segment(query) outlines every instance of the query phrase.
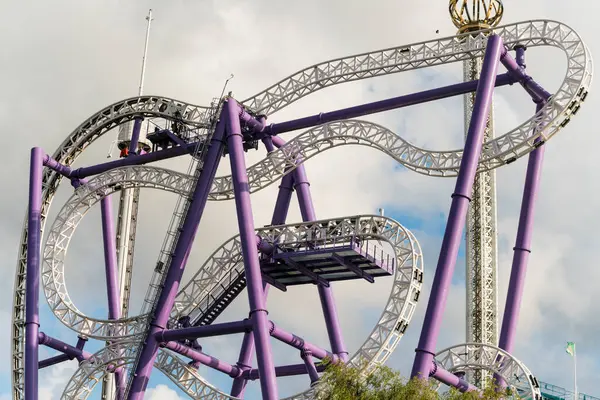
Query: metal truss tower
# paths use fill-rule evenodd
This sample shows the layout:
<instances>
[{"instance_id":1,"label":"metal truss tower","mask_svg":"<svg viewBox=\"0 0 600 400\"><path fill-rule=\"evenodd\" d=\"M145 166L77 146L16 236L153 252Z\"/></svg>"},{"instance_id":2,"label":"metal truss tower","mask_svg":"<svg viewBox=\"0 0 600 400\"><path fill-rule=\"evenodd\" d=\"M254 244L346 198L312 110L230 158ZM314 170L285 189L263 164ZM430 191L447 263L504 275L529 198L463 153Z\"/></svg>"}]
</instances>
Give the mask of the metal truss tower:
<instances>
[{"instance_id":1,"label":"metal truss tower","mask_svg":"<svg viewBox=\"0 0 600 400\"><path fill-rule=\"evenodd\" d=\"M475 178L470 206L468 211L466 225L466 341L497 346L498 340L497 245L497 221L496 176L495 170L479 172ZM501 19L504 9L500 0L450 0L450 12L452 20L461 33L474 32L497 25ZM483 58L473 58L463 62L463 78L465 82L478 79L481 73ZM475 100L475 92L464 95L464 115L465 139L470 122ZM488 142L494 138L494 115L492 102L485 129L483 141ZM472 378L476 385L481 385L481 379L488 376L477 370Z\"/></svg>"},{"instance_id":2,"label":"metal truss tower","mask_svg":"<svg viewBox=\"0 0 600 400\"><path fill-rule=\"evenodd\" d=\"M129 313L130 299L133 270L133 261L140 193L140 189L136 187L120 191L116 239L116 253L117 257L120 310L120 317L127 317ZM121 151L120 158L127 157L129 153L133 154L150 150L145 135L141 131L142 118L138 118L118 127L118 147ZM146 18L147 24L138 95L142 97L151 23L152 19L152 9L150 9ZM107 400L115 398L116 385L113 374L105 374L102 384L102 399Z\"/></svg>"}]
</instances>

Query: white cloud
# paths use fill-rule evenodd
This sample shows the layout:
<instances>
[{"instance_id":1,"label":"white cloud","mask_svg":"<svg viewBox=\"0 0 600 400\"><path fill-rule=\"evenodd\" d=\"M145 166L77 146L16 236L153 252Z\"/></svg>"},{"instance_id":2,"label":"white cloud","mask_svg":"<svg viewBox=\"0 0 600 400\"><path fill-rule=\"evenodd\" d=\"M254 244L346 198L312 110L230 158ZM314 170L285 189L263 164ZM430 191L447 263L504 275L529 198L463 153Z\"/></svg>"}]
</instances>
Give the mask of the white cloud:
<instances>
[{"instance_id":1,"label":"white cloud","mask_svg":"<svg viewBox=\"0 0 600 400\"><path fill-rule=\"evenodd\" d=\"M162 384L152 388L148 389L145 397L149 400L179 400L181 399L175 391L167 386Z\"/></svg>"}]
</instances>

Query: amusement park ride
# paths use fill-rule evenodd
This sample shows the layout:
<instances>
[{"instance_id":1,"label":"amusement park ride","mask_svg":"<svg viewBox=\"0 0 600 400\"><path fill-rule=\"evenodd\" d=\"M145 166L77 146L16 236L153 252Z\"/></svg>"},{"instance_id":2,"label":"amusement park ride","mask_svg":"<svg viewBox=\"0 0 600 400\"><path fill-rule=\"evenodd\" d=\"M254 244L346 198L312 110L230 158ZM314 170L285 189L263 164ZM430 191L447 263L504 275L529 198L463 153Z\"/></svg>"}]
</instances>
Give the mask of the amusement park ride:
<instances>
[{"instance_id":1,"label":"amusement park ride","mask_svg":"<svg viewBox=\"0 0 600 400\"><path fill-rule=\"evenodd\" d=\"M367 372L388 359L407 329L419 301L428 303L411 374L465 390L479 390L483 376L493 376L522 398L541 399L540 386L533 374L512 353L533 228L533 213L546 142L573 119L587 95L593 72L590 53L576 31L558 21L536 20L499 26L503 10L500 0L450 0L451 15L460 32L455 36L396 47L329 61L306 68L242 102L230 96L215 99L208 108L163 97L141 95L118 102L95 113L72 132L51 156L38 147L32 149L28 216L23 230L16 276L12 343L13 399L38 399L38 369L76 358L80 364L63 391L63 399L87 399L97 383L103 382L103 398L142 400L153 368L160 370L193 399L243 398L246 382L259 379L263 399L278 399L277 377L307 374L309 389L288 399L310 399L317 390L323 359L363 366ZM317 220L303 162L333 147L352 144L377 148L410 170L433 177L456 177L447 224L429 298L420 297L424 277L422 253L416 237L399 223L382 215L363 215ZM462 61L466 82L283 122L267 122L267 118L301 98L331 85ZM431 152L414 146L383 126L354 118L464 94L466 137L464 149ZM101 209L109 313L106 319L91 318L80 311L68 295L64 272L68 245L84 215L99 202ZM176 193L178 199L141 312L134 314L128 308L137 204L142 187ZM499 336L497 318L495 169L525 156L529 158L505 311ZM390 297L375 328L352 356L345 347L334 301L334 282L353 279L373 280L393 278ZM317 285L331 348L326 350L284 330L268 317L265 300L270 286L285 292L290 285ZM221 245L186 284L181 278L207 201L235 200L240 234ZM465 224L467 228L468 342L439 351L436 344ZM532 118L495 138L491 106L495 86L520 85L532 99ZM547 93L525 70L525 49L547 45L562 50L568 60L565 78L556 93ZM69 167L92 142L119 127L121 159L78 169ZM243 333L239 359L234 363L218 360L202 351L201 338ZM255 228L250 195L280 180L280 186L270 226ZM74 346L43 333L39 318L39 285L55 317L80 337ZM50 225L42 249L42 233L50 205L63 177L69 179L75 190ZM245 319L215 324L218 316L246 288L251 313ZM271 347L271 337L299 350L299 363L275 367ZM197 371L202 364L232 377L229 395L210 385ZM150 166L152 162L180 156L190 157L189 171L181 172ZM285 223L292 193L297 193L303 222ZM251 167L246 165L245 152L258 149L261 141L269 155ZM114 231L110 199L120 192L118 233ZM232 175L215 177L222 156L229 158ZM61 354L39 361L39 345L58 350ZM90 338L107 344L93 355L84 349ZM283 133L307 129L286 143ZM143 134L142 120L150 121L156 129ZM256 354L257 368L251 365Z\"/></svg>"}]
</instances>

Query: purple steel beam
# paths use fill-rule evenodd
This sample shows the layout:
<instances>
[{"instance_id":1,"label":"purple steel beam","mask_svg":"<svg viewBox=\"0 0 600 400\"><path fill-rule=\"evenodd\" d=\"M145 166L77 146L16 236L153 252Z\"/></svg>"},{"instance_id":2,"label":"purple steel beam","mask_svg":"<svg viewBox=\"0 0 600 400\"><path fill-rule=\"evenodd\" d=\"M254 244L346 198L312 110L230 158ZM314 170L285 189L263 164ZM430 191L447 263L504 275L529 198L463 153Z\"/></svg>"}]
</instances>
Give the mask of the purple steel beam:
<instances>
[{"instance_id":1,"label":"purple steel beam","mask_svg":"<svg viewBox=\"0 0 600 400\"><path fill-rule=\"evenodd\" d=\"M479 81L476 80L443 87L376 102L320 114L276 124L266 125L266 118L261 118L257 120L245 111L241 112L241 117L244 122L251 125L258 132L262 132L274 135L294 130L318 125L327 122L367 115L384 111L460 95L475 91ZM197 143L193 142L182 147L178 146L156 152L147 153L134 158L125 158L88 167L84 167L73 170L69 167L61 164L49 156L45 155L44 164L64 176L72 178L83 178L102 173L112 169L124 166L139 165L183 155L193 150ZM498 75L495 85L498 87L513 84L515 80L509 73ZM265 145L268 151L273 151L269 139L265 137Z\"/></svg>"},{"instance_id":2,"label":"purple steel beam","mask_svg":"<svg viewBox=\"0 0 600 400\"><path fill-rule=\"evenodd\" d=\"M430 376L443 383L449 386L455 387L457 389L461 392L478 391L478 388L474 386L465 380L442 368L434 363L433 364L433 368Z\"/></svg>"},{"instance_id":3,"label":"purple steel beam","mask_svg":"<svg viewBox=\"0 0 600 400\"><path fill-rule=\"evenodd\" d=\"M281 377L303 375L307 373L306 366L303 362L302 364L295 364L275 367L277 377ZM258 369L252 369L244 371L243 375L246 379L250 380L254 380L259 379ZM321 372L325 371L326 367L323 363L316 365L317 372Z\"/></svg>"},{"instance_id":4,"label":"purple steel beam","mask_svg":"<svg viewBox=\"0 0 600 400\"><path fill-rule=\"evenodd\" d=\"M291 199L294 189L293 175L289 173L282 178L278 193L276 202L271 222L271 225L280 225L285 224L287 217L288 212Z\"/></svg>"},{"instance_id":5,"label":"purple steel beam","mask_svg":"<svg viewBox=\"0 0 600 400\"><path fill-rule=\"evenodd\" d=\"M75 356L71 356L63 353L43 360L39 361L38 366L39 364L39 369L45 368L65 361L71 360L75 358ZM78 336L78 340L76 344L76 349L83 350L84 346L87 341L87 339Z\"/></svg>"},{"instance_id":6,"label":"purple steel beam","mask_svg":"<svg viewBox=\"0 0 600 400\"><path fill-rule=\"evenodd\" d=\"M539 188L545 147L541 145L530 153L528 163L521 207L520 216L515 245L508 291L499 341L499 347L511 354L513 350L516 330L524 286L529 255L531 251L535 203ZM543 103L537 103L536 113L543 109Z\"/></svg>"},{"instance_id":7,"label":"purple steel beam","mask_svg":"<svg viewBox=\"0 0 600 400\"><path fill-rule=\"evenodd\" d=\"M83 350L51 337L40 331L38 335L38 340L40 345L44 345L48 347L61 352L71 357L77 358L79 362L90 358L92 354Z\"/></svg>"},{"instance_id":8,"label":"purple steel beam","mask_svg":"<svg viewBox=\"0 0 600 400\"><path fill-rule=\"evenodd\" d=\"M45 154L43 154L43 165L53 170L66 177L68 177L71 175L72 171L70 167L62 164L60 163L49 155Z\"/></svg>"},{"instance_id":9,"label":"purple steel beam","mask_svg":"<svg viewBox=\"0 0 600 400\"><path fill-rule=\"evenodd\" d=\"M155 336L159 332L166 329L168 321L192 245L201 219L223 150L225 129L224 123L220 120L212 137L210 146L207 153L205 163L194 191L191 202L178 238L165 279L150 326L150 331L145 343L142 347L139 359L135 369L128 396L128 400L142 400L146 389L159 346ZM145 156L137 156L130 159L138 159Z\"/></svg>"},{"instance_id":10,"label":"purple steel beam","mask_svg":"<svg viewBox=\"0 0 600 400\"><path fill-rule=\"evenodd\" d=\"M200 351L196 350L177 342L171 341L160 345L177 353L187 357L194 361L212 368L228 375L233 378L239 377L242 373L242 370L238 367L219 360Z\"/></svg>"},{"instance_id":11,"label":"purple steel beam","mask_svg":"<svg viewBox=\"0 0 600 400\"><path fill-rule=\"evenodd\" d=\"M251 115L244 111L241 115L242 120L256 132L272 135L276 135L282 133L315 126L325 123L344 119L353 118L423 103L474 92L477 88L479 84L480 80L474 80L406 95L384 100L351 107L275 124L267 125L253 118ZM515 80L511 75L505 73L497 76L495 84L497 87L514 84Z\"/></svg>"},{"instance_id":12,"label":"purple steel beam","mask_svg":"<svg viewBox=\"0 0 600 400\"><path fill-rule=\"evenodd\" d=\"M137 150L140 134L143 118L141 117L136 117L134 120L134 124L129 149L129 154L137 154Z\"/></svg>"},{"instance_id":13,"label":"purple steel beam","mask_svg":"<svg viewBox=\"0 0 600 400\"><path fill-rule=\"evenodd\" d=\"M254 350L254 338L252 333L245 333L243 339L238 359L236 366L245 372L251 370L252 354ZM230 393L232 397L242 398L248 379L241 376L234 379ZM268 289L267 285L266 289Z\"/></svg>"},{"instance_id":14,"label":"purple steel beam","mask_svg":"<svg viewBox=\"0 0 600 400\"><path fill-rule=\"evenodd\" d=\"M167 129L166 129L162 132L165 132L168 137L176 144L181 147L185 146L187 144L183 140L174 134L174 133Z\"/></svg>"},{"instance_id":15,"label":"purple steel beam","mask_svg":"<svg viewBox=\"0 0 600 400\"><path fill-rule=\"evenodd\" d=\"M271 221L271 225L279 225L284 224L286 220L293 191L293 175L289 173L282 178L279 188L278 194ZM251 370L252 356L254 349L254 338L252 333L248 332L244 336L236 365L245 372ZM234 378L230 394L234 397L242 397L248 378L242 377ZM268 152L274 151L273 143L270 136L266 136L263 140ZM268 293L269 286L264 284L263 285L265 301ZM270 282L263 273L263 280L274 286L276 282ZM267 120L263 116L262 121ZM287 290L284 284L283 289ZM276 368L276 377L277 376L277 366Z\"/></svg>"},{"instance_id":16,"label":"purple steel beam","mask_svg":"<svg viewBox=\"0 0 600 400\"><path fill-rule=\"evenodd\" d=\"M272 254L275 247L270 243L258 235L256 235L257 244L257 248L260 252L264 254L270 255Z\"/></svg>"},{"instance_id":17,"label":"purple steel beam","mask_svg":"<svg viewBox=\"0 0 600 400\"><path fill-rule=\"evenodd\" d=\"M134 157L129 157L88 167L82 167L71 171L71 173L68 177L81 179L87 177L99 174L119 167L137 165L141 165L153 162L176 157L191 153L197 145L197 142L193 142L183 147L178 146L155 152L148 153Z\"/></svg>"},{"instance_id":18,"label":"purple steel beam","mask_svg":"<svg viewBox=\"0 0 600 400\"><path fill-rule=\"evenodd\" d=\"M41 218L42 196L43 162L44 153L41 148L36 147L31 150L28 211L27 244L26 284L25 321L25 359L24 378L25 400L38 400L38 352L39 344L38 340L39 326L39 293L41 238Z\"/></svg>"},{"instance_id":19,"label":"purple steel beam","mask_svg":"<svg viewBox=\"0 0 600 400\"><path fill-rule=\"evenodd\" d=\"M44 155L44 165L66 177L74 179L80 179L99 174L117 168L125 166L140 165L171 158L177 157L185 154L189 154L197 146L197 142L187 144L183 147L172 147L165 150L143 154L136 157L121 158L121 159L87 167L82 167L77 169L73 169L60 163L48 155Z\"/></svg>"},{"instance_id":20,"label":"purple steel beam","mask_svg":"<svg viewBox=\"0 0 600 400\"><path fill-rule=\"evenodd\" d=\"M88 340L89 339L79 336L76 344L76 348L83 350L84 347Z\"/></svg>"},{"instance_id":21,"label":"purple steel beam","mask_svg":"<svg viewBox=\"0 0 600 400\"><path fill-rule=\"evenodd\" d=\"M345 362L348 360L348 352L345 347L334 299L333 292L328 282L327 285L323 284L317 285L321 304L332 351ZM317 220L310 190L310 184L308 181L305 168L302 160L298 160L298 166L293 172L294 184L303 221L313 221ZM272 137L273 143L278 148L285 144L285 140L279 137Z\"/></svg>"},{"instance_id":22,"label":"purple steel beam","mask_svg":"<svg viewBox=\"0 0 600 400\"><path fill-rule=\"evenodd\" d=\"M203 326L196 326L180 329L164 330L157 333L156 336L157 340L161 342L175 341L185 339L195 339L209 337L247 332L251 330L252 326L251 322L247 319L244 320Z\"/></svg>"},{"instance_id":23,"label":"purple steel beam","mask_svg":"<svg viewBox=\"0 0 600 400\"><path fill-rule=\"evenodd\" d=\"M531 244L533 232L535 201L539 189L545 148L543 144L530 153L527 168L516 240L510 278L499 343L499 347L512 354L516 330L524 286L529 255L531 251ZM536 113L543 109L543 103L539 103L536 108Z\"/></svg>"},{"instance_id":24,"label":"purple steel beam","mask_svg":"<svg viewBox=\"0 0 600 400\"><path fill-rule=\"evenodd\" d=\"M266 306L262 277L255 237L255 231L244 152L243 141L239 116L242 110L240 106L233 98L229 98L225 105L226 114L225 118L227 125L227 144L229 151L239 230L246 277L251 319L253 326L253 334L255 342L257 363L260 373L260 382L262 395L264 400L274 400L278 399L276 378L272 356Z\"/></svg>"},{"instance_id":25,"label":"purple steel beam","mask_svg":"<svg viewBox=\"0 0 600 400\"><path fill-rule=\"evenodd\" d=\"M308 351L315 357L322 360L328 358L332 363L336 363L341 359L336 355L308 342L301 338L278 327L271 321L269 321L270 325L270 333L272 337L297 349L303 351Z\"/></svg>"},{"instance_id":26,"label":"purple steel beam","mask_svg":"<svg viewBox=\"0 0 600 400\"><path fill-rule=\"evenodd\" d=\"M275 148L272 141L271 136L265 136L261 139L268 153L270 153L275 150ZM266 119L267 118L263 117L258 119L261 124L265 125L266 123Z\"/></svg>"},{"instance_id":27,"label":"purple steel beam","mask_svg":"<svg viewBox=\"0 0 600 400\"><path fill-rule=\"evenodd\" d=\"M310 351L301 351L301 357L303 360L305 364L306 370L309 376L311 382L311 386L315 384L319 379L319 375Z\"/></svg>"},{"instance_id":28,"label":"purple steel beam","mask_svg":"<svg viewBox=\"0 0 600 400\"><path fill-rule=\"evenodd\" d=\"M516 55L515 58L516 62L521 68L526 69L525 56L526 47L522 45L518 45L515 47L515 51Z\"/></svg>"},{"instance_id":29,"label":"purple steel beam","mask_svg":"<svg viewBox=\"0 0 600 400\"><path fill-rule=\"evenodd\" d=\"M477 88L473 110L460 167L448 217L447 223L429 300L416 353L411 376L427 379L431 370L433 359L449 288L456 263L457 256L466 219L466 216L483 141L483 136L494 88L494 84L499 61L503 47L501 38L496 35L491 35L488 40L481 73L480 83Z\"/></svg>"},{"instance_id":30,"label":"purple steel beam","mask_svg":"<svg viewBox=\"0 0 600 400\"><path fill-rule=\"evenodd\" d=\"M330 343L333 351L343 362L348 362L348 352L345 347L334 300L333 293L330 287L326 287L319 285L318 290Z\"/></svg>"},{"instance_id":31,"label":"purple steel beam","mask_svg":"<svg viewBox=\"0 0 600 400\"><path fill-rule=\"evenodd\" d=\"M538 104L546 101L552 95L534 81L531 76L527 75L523 67L521 67L518 61L513 58L505 48L503 48L500 60L507 70L510 75L529 93L535 103ZM523 62L523 57L520 53L518 55L520 62Z\"/></svg>"},{"instance_id":32,"label":"purple steel beam","mask_svg":"<svg viewBox=\"0 0 600 400\"><path fill-rule=\"evenodd\" d=\"M60 354L55 356L47 358L43 360L39 361L38 366L39 369L41 369L67 361L74 359L74 357L72 357L66 354Z\"/></svg>"}]
</instances>

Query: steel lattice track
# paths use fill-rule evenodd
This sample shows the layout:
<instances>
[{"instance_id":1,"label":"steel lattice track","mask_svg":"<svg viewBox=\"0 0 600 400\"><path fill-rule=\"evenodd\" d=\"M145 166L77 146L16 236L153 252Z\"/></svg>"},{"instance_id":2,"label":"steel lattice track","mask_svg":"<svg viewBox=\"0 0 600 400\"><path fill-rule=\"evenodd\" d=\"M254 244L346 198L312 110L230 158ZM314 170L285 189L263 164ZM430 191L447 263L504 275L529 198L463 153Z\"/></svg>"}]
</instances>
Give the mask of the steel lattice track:
<instances>
[{"instance_id":1,"label":"steel lattice track","mask_svg":"<svg viewBox=\"0 0 600 400\"><path fill-rule=\"evenodd\" d=\"M514 130L484 145L480 169L496 168L526 154L533 149L533 140L538 137L547 140L568 122L585 98L591 79L592 61L587 48L578 35L568 26L555 21L535 20L494 28L494 33L500 35L509 51L519 44L529 47L548 46L560 48L567 56L567 74L560 88L541 112L542 120L532 118ZM310 67L278 83L244 102L251 109L265 113L274 113L312 92L340 83L415 69L445 64L482 56L485 48L485 34L471 39L459 36L388 49L335 60ZM212 124L210 118L214 110L158 96L142 96L118 102L96 113L69 135L52 157L64 165L71 165L84 149L109 130L138 116L156 117L174 120L177 109L182 113L186 125L207 130ZM15 281L12 332L13 399L23 399L24 320L27 236L27 226L25 222L22 235ZM406 151L398 154L408 167L418 172L449 177L455 173L462 151L448 152L430 152L407 145ZM62 177L46 168L43 175L42 230L52 200ZM213 188L212 200L229 198L229 189L225 179L221 179L222 189ZM266 172L255 174L263 183L258 188L266 186L272 176ZM532 127L539 123L545 128L532 135ZM399 143L390 136L390 143Z\"/></svg>"},{"instance_id":2,"label":"steel lattice track","mask_svg":"<svg viewBox=\"0 0 600 400\"><path fill-rule=\"evenodd\" d=\"M453 346L438 352L435 357L434 362L435 368L439 366L452 373L458 373L476 370L485 370L491 377L495 374L500 376L505 380L507 387L511 389L513 394L517 395L519 399L541 399L541 394L537 380L527 367L513 356L496 346L478 343L466 343Z\"/></svg>"},{"instance_id":3,"label":"steel lattice track","mask_svg":"<svg viewBox=\"0 0 600 400\"><path fill-rule=\"evenodd\" d=\"M380 363L389 357L412 318L421 287L423 267L421 250L414 236L395 221L381 216L358 216L336 219L270 227L257 229L257 235L263 240L283 246L300 244L325 246L350 242L356 239L363 241L378 240L388 242L394 250L396 259L395 279L390 297L378 324L351 362L357 365L366 360L372 366ZM88 182L87 189L73 195L61 210L50 230L49 237L44 250L42 275L44 292L55 316L64 324L81 335L98 339L109 339L113 333L122 338L132 338L134 342L147 331L148 314L117 320L106 320L89 318L79 311L70 298L64 279L64 263L69 242L83 216L104 197L116 191L132 187L161 189L179 193L188 189L192 180L172 171L146 166L119 168L99 175ZM235 236L214 252L204 265L178 295L177 308L183 313L192 311L201 298L209 292L219 288L219 284L231 271L238 275L243 274L239 236ZM73 379L82 376L95 381L96 362L93 358L92 367L83 367L88 373L76 372ZM88 387L90 384L72 383L78 387Z\"/></svg>"}]
</instances>

